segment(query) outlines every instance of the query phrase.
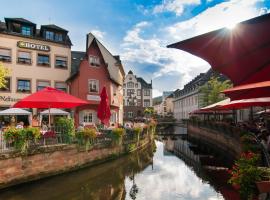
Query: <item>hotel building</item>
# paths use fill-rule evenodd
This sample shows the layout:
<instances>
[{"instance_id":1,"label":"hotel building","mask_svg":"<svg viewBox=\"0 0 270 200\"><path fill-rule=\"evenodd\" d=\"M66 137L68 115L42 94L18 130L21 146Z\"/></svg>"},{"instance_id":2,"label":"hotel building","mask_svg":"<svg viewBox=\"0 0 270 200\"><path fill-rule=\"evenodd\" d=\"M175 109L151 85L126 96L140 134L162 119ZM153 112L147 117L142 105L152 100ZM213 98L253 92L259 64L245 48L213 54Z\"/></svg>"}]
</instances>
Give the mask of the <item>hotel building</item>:
<instances>
[{"instance_id":1,"label":"hotel building","mask_svg":"<svg viewBox=\"0 0 270 200\"><path fill-rule=\"evenodd\" d=\"M87 35L86 46L86 52L72 51L72 74L67 81L69 85L71 94L81 99L88 101L88 105L77 107L74 114L76 125L83 124L88 125L100 123L97 117L97 111L100 100L100 93L105 86L107 92L111 111L111 117L110 121L111 125L123 124L123 82L125 75L123 67L119 56L113 56L100 42L95 36L90 33Z\"/></svg>"},{"instance_id":2,"label":"hotel building","mask_svg":"<svg viewBox=\"0 0 270 200\"><path fill-rule=\"evenodd\" d=\"M125 120L129 120L133 119L137 117L143 117L144 115L144 109L153 106L152 97L152 80L151 83L147 83L144 79L135 75L134 75L132 71L129 71L125 78L123 89L124 97L124 118Z\"/></svg>"},{"instance_id":3,"label":"hotel building","mask_svg":"<svg viewBox=\"0 0 270 200\"><path fill-rule=\"evenodd\" d=\"M72 44L68 35L68 31L53 24L47 25L41 25L39 30L36 24L25 19L21 18L5 18L4 22L0 21L0 62L11 71L7 79L6 88L0 88L0 105L1 109L7 108L14 104L18 100L47 86L51 86L61 90L68 91L66 81L70 75L71 69L71 46Z\"/></svg>"}]
</instances>

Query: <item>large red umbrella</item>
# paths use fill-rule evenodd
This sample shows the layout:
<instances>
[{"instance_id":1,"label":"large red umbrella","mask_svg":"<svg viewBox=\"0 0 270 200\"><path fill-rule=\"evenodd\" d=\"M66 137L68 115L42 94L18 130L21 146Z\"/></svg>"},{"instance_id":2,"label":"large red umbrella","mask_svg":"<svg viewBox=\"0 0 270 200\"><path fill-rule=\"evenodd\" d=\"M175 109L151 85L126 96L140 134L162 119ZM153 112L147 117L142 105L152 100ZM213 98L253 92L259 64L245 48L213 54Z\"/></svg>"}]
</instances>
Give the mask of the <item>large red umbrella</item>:
<instances>
[{"instance_id":1,"label":"large red umbrella","mask_svg":"<svg viewBox=\"0 0 270 200\"><path fill-rule=\"evenodd\" d=\"M238 85L270 80L270 26L270 14L266 14L240 23L232 30L225 28L214 31L170 45L167 47L180 49L200 57L208 62L213 69L227 76L233 82L235 86Z\"/></svg>"},{"instance_id":2,"label":"large red umbrella","mask_svg":"<svg viewBox=\"0 0 270 200\"><path fill-rule=\"evenodd\" d=\"M218 109L222 110L227 109L229 110L238 109L246 108L256 106L261 107L270 106L270 97L264 97L260 98L246 99L232 101L229 103L225 105L219 107Z\"/></svg>"},{"instance_id":3,"label":"large red umbrella","mask_svg":"<svg viewBox=\"0 0 270 200\"><path fill-rule=\"evenodd\" d=\"M49 126L50 124L50 108L71 108L82 105L88 104L88 102L82 100L57 89L49 87L47 87L43 89L24 98L19 101L13 105L13 107L20 108L49 108Z\"/></svg>"},{"instance_id":4,"label":"large red umbrella","mask_svg":"<svg viewBox=\"0 0 270 200\"><path fill-rule=\"evenodd\" d=\"M104 86L100 95L101 99L100 103L98 107L97 115L99 119L100 119L102 123L106 125L109 124L110 116L111 116L110 107L108 100L108 97L107 92L105 87Z\"/></svg>"},{"instance_id":5,"label":"large red umbrella","mask_svg":"<svg viewBox=\"0 0 270 200\"><path fill-rule=\"evenodd\" d=\"M24 98L19 101L13 105L13 107L20 108L71 108L82 105L88 104L89 103L78 98L68 94L62 91L49 87L47 87L43 89Z\"/></svg>"},{"instance_id":6,"label":"large red umbrella","mask_svg":"<svg viewBox=\"0 0 270 200\"><path fill-rule=\"evenodd\" d=\"M237 100L255 98L266 97L270 97L270 81L263 81L265 82L260 82L248 84L240 85L223 91L224 94L226 94L226 96L230 97L231 100Z\"/></svg>"}]
</instances>

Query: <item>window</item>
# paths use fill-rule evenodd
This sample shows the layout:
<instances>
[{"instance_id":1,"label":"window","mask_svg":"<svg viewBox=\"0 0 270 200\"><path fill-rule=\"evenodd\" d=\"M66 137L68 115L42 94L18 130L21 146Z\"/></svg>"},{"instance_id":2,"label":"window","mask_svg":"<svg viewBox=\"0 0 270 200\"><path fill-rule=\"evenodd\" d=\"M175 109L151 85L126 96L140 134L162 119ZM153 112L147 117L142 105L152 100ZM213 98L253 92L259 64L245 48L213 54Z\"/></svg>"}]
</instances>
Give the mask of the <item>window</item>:
<instances>
[{"instance_id":1,"label":"window","mask_svg":"<svg viewBox=\"0 0 270 200\"><path fill-rule=\"evenodd\" d=\"M128 118L133 118L133 112L128 112Z\"/></svg>"},{"instance_id":2,"label":"window","mask_svg":"<svg viewBox=\"0 0 270 200\"><path fill-rule=\"evenodd\" d=\"M92 93L90 92L98 93L99 91L99 81L98 80L90 79L92 80L88 80L89 88L89 92Z\"/></svg>"},{"instance_id":3,"label":"window","mask_svg":"<svg viewBox=\"0 0 270 200\"><path fill-rule=\"evenodd\" d=\"M145 99L144 102L144 107L150 107L150 100L149 99Z\"/></svg>"},{"instance_id":4,"label":"window","mask_svg":"<svg viewBox=\"0 0 270 200\"><path fill-rule=\"evenodd\" d=\"M46 31L45 34L45 38L48 40L54 40L54 32L50 31Z\"/></svg>"},{"instance_id":5,"label":"window","mask_svg":"<svg viewBox=\"0 0 270 200\"><path fill-rule=\"evenodd\" d=\"M137 89L137 96L141 96L141 90L139 89Z\"/></svg>"},{"instance_id":6,"label":"window","mask_svg":"<svg viewBox=\"0 0 270 200\"><path fill-rule=\"evenodd\" d=\"M24 93L28 92L31 92L31 82L30 80L22 79L18 79L17 82L17 91L20 92L26 92Z\"/></svg>"},{"instance_id":7,"label":"window","mask_svg":"<svg viewBox=\"0 0 270 200\"><path fill-rule=\"evenodd\" d=\"M137 106L141 106L141 100L138 100L137 102Z\"/></svg>"},{"instance_id":8,"label":"window","mask_svg":"<svg viewBox=\"0 0 270 200\"><path fill-rule=\"evenodd\" d=\"M62 91L67 92L67 86L65 82L56 82L55 84L55 88Z\"/></svg>"},{"instance_id":9,"label":"window","mask_svg":"<svg viewBox=\"0 0 270 200\"><path fill-rule=\"evenodd\" d=\"M127 96L132 96L130 95L134 94L134 89L127 89Z\"/></svg>"},{"instance_id":10,"label":"window","mask_svg":"<svg viewBox=\"0 0 270 200\"><path fill-rule=\"evenodd\" d=\"M126 84L123 84L123 87L126 87Z\"/></svg>"},{"instance_id":11,"label":"window","mask_svg":"<svg viewBox=\"0 0 270 200\"><path fill-rule=\"evenodd\" d=\"M22 35L30 36L31 34L31 28L27 26L22 26L22 27L21 31Z\"/></svg>"},{"instance_id":12,"label":"window","mask_svg":"<svg viewBox=\"0 0 270 200\"><path fill-rule=\"evenodd\" d=\"M11 91L11 79L12 78L8 77L4 79L6 80L5 87L0 87L0 91L4 92L8 92Z\"/></svg>"},{"instance_id":13,"label":"window","mask_svg":"<svg viewBox=\"0 0 270 200\"><path fill-rule=\"evenodd\" d=\"M50 81L37 81L37 91L44 89L46 87L50 86Z\"/></svg>"},{"instance_id":14,"label":"window","mask_svg":"<svg viewBox=\"0 0 270 200\"><path fill-rule=\"evenodd\" d=\"M55 67L58 68L67 68L67 57L57 56L55 58Z\"/></svg>"},{"instance_id":15,"label":"window","mask_svg":"<svg viewBox=\"0 0 270 200\"><path fill-rule=\"evenodd\" d=\"M112 111L110 119L111 124L112 123L116 123L117 121L117 113L114 111Z\"/></svg>"},{"instance_id":16,"label":"window","mask_svg":"<svg viewBox=\"0 0 270 200\"><path fill-rule=\"evenodd\" d=\"M42 54L38 54L38 63L36 64L44 66L49 66L50 64L50 59L49 55Z\"/></svg>"},{"instance_id":17,"label":"window","mask_svg":"<svg viewBox=\"0 0 270 200\"><path fill-rule=\"evenodd\" d=\"M136 82L135 87L138 88L138 83L137 84Z\"/></svg>"},{"instance_id":18,"label":"window","mask_svg":"<svg viewBox=\"0 0 270 200\"><path fill-rule=\"evenodd\" d=\"M17 23L13 23L12 26L12 31L17 33L21 33L21 25Z\"/></svg>"},{"instance_id":19,"label":"window","mask_svg":"<svg viewBox=\"0 0 270 200\"><path fill-rule=\"evenodd\" d=\"M150 96L150 90L149 89L145 89L144 92L144 96Z\"/></svg>"},{"instance_id":20,"label":"window","mask_svg":"<svg viewBox=\"0 0 270 200\"><path fill-rule=\"evenodd\" d=\"M91 110L83 110L85 111L81 111L79 114L79 120L80 124L84 124L85 125L93 123L95 123L97 118L96 116L96 112Z\"/></svg>"},{"instance_id":21,"label":"window","mask_svg":"<svg viewBox=\"0 0 270 200\"><path fill-rule=\"evenodd\" d=\"M123 89L123 96L125 96L125 89Z\"/></svg>"},{"instance_id":22,"label":"window","mask_svg":"<svg viewBox=\"0 0 270 200\"><path fill-rule=\"evenodd\" d=\"M5 62L11 62L11 50L10 49L6 49L0 48L0 61Z\"/></svg>"},{"instance_id":23,"label":"window","mask_svg":"<svg viewBox=\"0 0 270 200\"><path fill-rule=\"evenodd\" d=\"M17 62L23 64L31 64L31 53L29 52L19 51L18 54L18 58Z\"/></svg>"},{"instance_id":24,"label":"window","mask_svg":"<svg viewBox=\"0 0 270 200\"><path fill-rule=\"evenodd\" d=\"M93 121L93 113L89 112L90 113L85 113L83 117L83 122L86 123L92 123Z\"/></svg>"},{"instance_id":25,"label":"window","mask_svg":"<svg viewBox=\"0 0 270 200\"><path fill-rule=\"evenodd\" d=\"M133 88L134 87L134 83L132 82L128 82L127 84L127 88Z\"/></svg>"},{"instance_id":26,"label":"window","mask_svg":"<svg viewBox=\"0 0 270 200\"><path fill-rule=\"evenodd\" d=\"M99 66L100 64L100 59L97 57L93 56L89 56L89 62L92 66L93 65Z\"/></svg>"},{"instance_id":27,"label":"window","mask_svg":"<svg viewBox=\"0 0 270 200\"><path fill-rule=\"evenodd\" d=\"M55 33L55 41L59 41L59 42L63 41L63 35L60 33Z\"/></svg>"}]
</instances>

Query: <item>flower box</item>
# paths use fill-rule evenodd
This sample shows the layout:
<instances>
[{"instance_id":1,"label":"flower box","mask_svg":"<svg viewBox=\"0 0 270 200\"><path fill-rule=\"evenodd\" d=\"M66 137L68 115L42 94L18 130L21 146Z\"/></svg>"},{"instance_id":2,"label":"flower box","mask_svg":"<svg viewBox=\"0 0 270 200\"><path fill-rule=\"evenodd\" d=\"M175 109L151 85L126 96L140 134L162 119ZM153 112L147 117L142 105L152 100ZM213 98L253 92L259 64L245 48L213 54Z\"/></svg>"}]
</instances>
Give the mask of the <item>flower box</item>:
<instances>
[{"instance_id":1,"label":"flower box","mask_svg":"<svg viewBox=\"0 0 270 200\"><path fill-rule=\"evenodd\" d=\"M260 182L256 182L257 187L260 193L266 193L270 192L270 181L258 181Z\"/></svg>"}]
</instances>

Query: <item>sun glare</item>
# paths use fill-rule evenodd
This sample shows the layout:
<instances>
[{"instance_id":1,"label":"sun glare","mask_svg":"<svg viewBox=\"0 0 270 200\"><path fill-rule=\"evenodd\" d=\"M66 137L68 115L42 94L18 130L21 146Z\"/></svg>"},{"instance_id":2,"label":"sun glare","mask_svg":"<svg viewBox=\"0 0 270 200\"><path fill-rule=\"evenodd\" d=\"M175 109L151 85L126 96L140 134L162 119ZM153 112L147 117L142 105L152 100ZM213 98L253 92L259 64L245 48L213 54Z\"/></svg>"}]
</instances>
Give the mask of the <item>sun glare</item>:
<instances>
[{"instance_id":1,"label":"sun glare","mask_svg":"<svg viewBox=\"0 0 270 200\"><path fill-rule=\"evenodd\" d=\"M235 28L237 24L238 23L229 23L231 24L227 24L226 27L227 28L231 30Z\"/></svg>"}]
</instances>

